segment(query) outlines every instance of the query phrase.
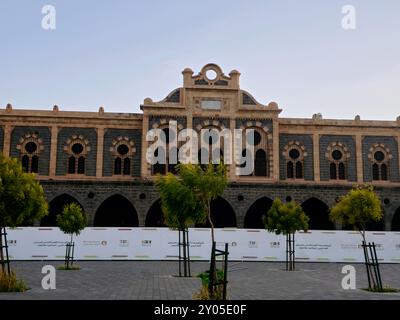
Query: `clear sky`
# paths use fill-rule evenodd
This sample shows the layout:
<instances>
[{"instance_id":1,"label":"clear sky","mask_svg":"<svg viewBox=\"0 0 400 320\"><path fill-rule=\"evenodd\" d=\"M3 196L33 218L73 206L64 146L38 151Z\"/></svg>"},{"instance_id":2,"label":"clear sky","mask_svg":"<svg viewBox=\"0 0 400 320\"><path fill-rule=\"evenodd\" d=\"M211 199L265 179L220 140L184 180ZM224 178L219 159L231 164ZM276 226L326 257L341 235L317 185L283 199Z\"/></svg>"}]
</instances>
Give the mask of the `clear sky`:
<instances>
[{"instance_id":1,"label":"clear sky","mask_svg":"<svg viewBox=\"0 0 400 320\"><path fill-rule=\"evenodd\" d=\"M232 68L241 71L241 87L253 94L258 101L264 104L274 100L284 109L282 116L307 118L319 112L326 118L353 118L358 114L364 119L380 119L393 120L400 115L400 0L394 0L291 0L262 0L258 1L212 0L191 1L165 0L156 1L110 0L45 0L0 0L0 105L3 109L7 103L12 103L14 108L51 109L55 103L63 110L97 111L103 105L106 111L119 112L140 112L139 106L147 96L160 101L173 89L182 85L181 71L188 66L197 73L203 65L211 62L219 64L227 75ZM56 30L44 30L41 25L43 15L41 11L45 4L52 4L56 10ZM341 25L343 16L342 7L349 4L356 8L356 30L344 30Z\"/></svg>"}]
</instances>

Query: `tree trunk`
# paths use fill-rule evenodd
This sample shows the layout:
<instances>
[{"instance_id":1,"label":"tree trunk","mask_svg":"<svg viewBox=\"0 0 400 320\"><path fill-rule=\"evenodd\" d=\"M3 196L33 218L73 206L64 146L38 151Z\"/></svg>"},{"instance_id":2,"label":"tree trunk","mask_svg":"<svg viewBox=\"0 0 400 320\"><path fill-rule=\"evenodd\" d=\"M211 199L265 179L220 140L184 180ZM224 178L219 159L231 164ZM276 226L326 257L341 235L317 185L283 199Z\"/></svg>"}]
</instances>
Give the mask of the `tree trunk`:
<instances>
[{"instance_id":1,"label":"tree trunk","mask_svg":"<svg viewBox=\"0 0 400 320\"><path fill-rule=\"evenodd\" d=\"M374 288L377 286L376 282L377 282L374 276L374 274L370 266L367 266L367 272L370 274L368 275L371 280L373 288ZM362 236L364 245L367 246L367 243L365 234L366 230L364 225L362 228L362 230L359 230ZM368 247L365 247L365 255L366 253L365 259L365 263L368 264L370 263L369 258L370 260L369 254Z\"/></svg>"},{"instance_id":2,"label":"tree trunk","mask_svg":"<svg viewBox=\"0 0 400 320\"><path fill-rule=\"evenodd\" d=\"M214 225L211 218L211 207L210 202L208 202L207 207L207 212L208 210L207 214L208 220L210 224L211 228L211 232L212 242L213 244L215 240L214 233Z\"/></svg>"},{"instance_id":3,"label":"tree trunk","mask_svg":"<svg viewBox=\"0 0 400 320\"><path fill-rule=\"evenodd\" d=\"M3 228L4 227L0 226L0 235L1 233L0 238L0 260L2 268L2 271L4 274L5 270L5 264L3 252L3 238L2 234Z\"/></svg>"}]
</instances>

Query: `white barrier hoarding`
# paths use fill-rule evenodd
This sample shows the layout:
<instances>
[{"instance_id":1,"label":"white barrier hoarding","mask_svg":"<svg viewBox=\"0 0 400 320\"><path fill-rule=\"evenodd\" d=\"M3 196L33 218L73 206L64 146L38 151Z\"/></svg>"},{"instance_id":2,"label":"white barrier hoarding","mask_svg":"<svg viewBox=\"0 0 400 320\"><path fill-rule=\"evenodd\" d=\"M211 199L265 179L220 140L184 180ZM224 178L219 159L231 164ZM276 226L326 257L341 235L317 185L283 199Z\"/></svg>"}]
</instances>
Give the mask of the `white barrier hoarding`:
<instances>
[{"instance_id":1,"label":"white barrier hoarding","mask_svg":"<svg viewBox=\"0 0 400 320\"><path fill-rule=\"evenodd\" d=\"M178 232L165 228L86 228L80 235L74 237L75 245L75 258L79 260L176 260L178 255ZM306 233L296 233L296 260L314 262L363 262L363 253L360 245L362 240L361 236L358 232L350 231L317 231L313 230ZM247 229L227 229L215 229L217 248L223 248L226 242L229 246L229 259L240 261L285 261L285 237L281 235L276 235L265 230ZM7 229L10 258L14 260L64 260L65 248L65 243L71 239L57 228L49 227L27 227L23 228ZM376 243L378 257L382 263L400 263L400 232L367 232L367 241ZM211 247L211 240L210 229L189 228L190 248L190 255L193 260L209 260Z\"/></svg>"}]
</instances>

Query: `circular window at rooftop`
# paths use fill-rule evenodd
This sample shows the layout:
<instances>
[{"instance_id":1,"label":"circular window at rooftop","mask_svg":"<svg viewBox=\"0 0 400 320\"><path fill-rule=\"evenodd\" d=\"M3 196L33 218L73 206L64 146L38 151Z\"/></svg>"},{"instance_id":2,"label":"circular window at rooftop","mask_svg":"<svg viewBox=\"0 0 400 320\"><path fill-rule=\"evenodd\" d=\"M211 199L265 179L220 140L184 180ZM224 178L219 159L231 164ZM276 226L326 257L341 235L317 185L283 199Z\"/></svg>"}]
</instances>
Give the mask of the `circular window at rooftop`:
<instances>
[{"instance_id":1,"label":"circular window at rooftop","mask_svg":"<svg viewBox=\"0 0 400 320\"><path fill-rule=\"evenodd\" d=\"M337 161L341 160L343 156L342 152L338 150L334 150L332 153L332 158Z\"/></svg>"},{"instance_id":2,"label":"circular window at rooftop","mask_svg":"<svg viewBox=\"0 0 400 320\"><path fill-rule=\"evenodd\" d=\"M83 148L82 144L78 143L75 143L72 147L71 149L73 153L78 154L82 153L83 149Z\"/></svg>"},{"instance_id":3,"label":"circular window at rooftop","mask_svg":"<svg viewBox=\"0 0 400 320\"><path fill-rule=\"evenodd\" d=\"M385 154L381 151L377 151L376 153L375 151L374 158L375 160L381 162L379 161L383 161L385 158Z\"/></svg>"},{"instance_id":4,"label":"circular window at rooftop","mask_svg":"<svg viewBox=\"0 0 400 320\"><path fill-rule=\"evenodd\" d=\"M129 147L127 145L123 144L122 144L118 146L117 151L120 155L126 155L129 151Z\"/></svg>"},{"instance_id":5,"label":"circular window at rooftop","mask_svg":"<svg viewBox=\"0 0 400 320\"><path fill-rule=\"evenodd\" d=\"M297 149L294 149L290 150L289 154L290 158L294 159L295 160L299 158L300 157L300 153Z\"/></svg>"},{"instance_id":6,"label":"circular window at rooftop","mask_svg":"<svg viewBox=\"0 0 400 320\"><path fill-rule=\"evenodd\" d=\"M210 81L216 80L217 76L217 74L215 70L211 69L210 69L206 71L206 77L208 80L212 80Z\"/></svg>"},{"instance_id":7,"label":"circular window at rooftop","mask_svg":"<svg viewBox=\"0 0 400 320\"><path fill-rule=\"evenodd\" d=\"M26 152L30 153L34 153L37 149L37 147L36 143L32 142L28 142L25 146L25 148Z\"/></svg>"}]
</instances>

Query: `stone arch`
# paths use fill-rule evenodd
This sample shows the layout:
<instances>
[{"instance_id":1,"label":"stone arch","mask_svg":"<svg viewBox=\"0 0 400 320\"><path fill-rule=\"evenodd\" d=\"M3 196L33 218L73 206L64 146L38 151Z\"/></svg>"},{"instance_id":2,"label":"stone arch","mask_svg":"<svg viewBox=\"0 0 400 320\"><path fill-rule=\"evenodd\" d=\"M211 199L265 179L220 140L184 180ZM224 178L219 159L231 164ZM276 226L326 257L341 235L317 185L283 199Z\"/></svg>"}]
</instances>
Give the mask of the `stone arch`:
<instances>
[{"instance_id":1,"label":"stone arch","mask_svg":"<svg viewBox=\"0 0 400 320\"><path fill-rule=\"evenodd\" d=\"M265 229L265 226L263 221L263 217L267 212L270 208L272 206L273 200L269 198L264 196L254 201L247 211L245 216L244 223L244 228L253 229Z\"/></svg>"},{"instance_id":2,"label":"stone arch","mask_svg":"<svg viewBox=\"0 0 400 320\"><path fill-rule=\"evenodd\" d=\"M165 222L164 224L163 212L161 206L161 199L158 199L152 204L147 213L145 221L145 227L166 227Z\"/></svg>"},{"instance_id":3,"label":"stone arch","mask_svg":"<svg viewBox=\"0 0 400 320\"><path fill-rule=\"evenodd\" d=\"M329 220L329 208L327 204L316 197L312 197L302 203L301 206L306 214L310 218L309 223L309 230L334 230L334 223Z\"/></svg>"},{"instance_id":4,"label":"stone arch","mask_svg":"<svg viewBox=\"0 0 400 320\"><path fill-rule=\"evenodd\" d=\"M40 222L40 226L53 227L57 226L56 219L57 215L62 213L64 206L71 203L77 203L83 210L83 207L78 200L74 197L68 194L64 193L56 197L51 201L49 203L49 211L48 215L42 218Z\"/></svg>"},{"instance_id":5,"label":"stone arch","mask_svg":"<svg viewBox=\"0 0 400 320\"><path fill-rule=\"evenodd\" d=\"M395 212L392 219L391 226L391 231L400 231L400 205L397 210Z\"/></svg>"},{"instance_id":6,"label":"stone arch","mask_svg":"<svg viewBox=\"0 0 400 320\"><path fill-rule=\"evenodd\" d=\"M233 227L237 227L236 215L234 210L231 204L225 199L221 197L219 197L211 202L211 218L213 222L215 228ZM209 228L210 226L208 220L203 224L197 224L196 227L204 227Z\"/></svg>"},{"instance_id":7,"label":"stone arch","mask_svg":"<svg viewBox=\"0 0 400 320\"><path fill-rule=\"evenodd\" d=\"M137 212L135 208L132 204L127 198L120 194L116 194L109 197L101 203L96 212L94 220L94 227L138 227L139 225Z\"/></svg>"}]
</instances>

